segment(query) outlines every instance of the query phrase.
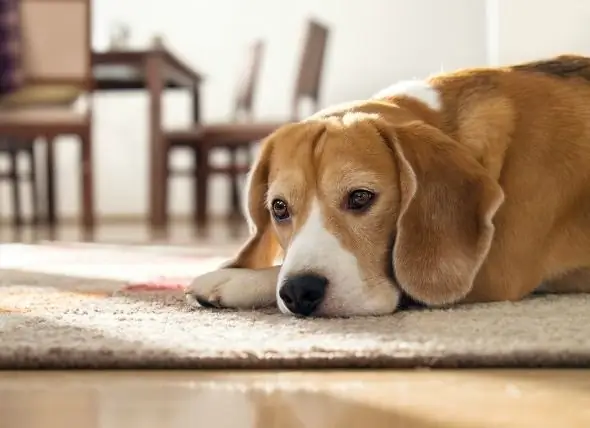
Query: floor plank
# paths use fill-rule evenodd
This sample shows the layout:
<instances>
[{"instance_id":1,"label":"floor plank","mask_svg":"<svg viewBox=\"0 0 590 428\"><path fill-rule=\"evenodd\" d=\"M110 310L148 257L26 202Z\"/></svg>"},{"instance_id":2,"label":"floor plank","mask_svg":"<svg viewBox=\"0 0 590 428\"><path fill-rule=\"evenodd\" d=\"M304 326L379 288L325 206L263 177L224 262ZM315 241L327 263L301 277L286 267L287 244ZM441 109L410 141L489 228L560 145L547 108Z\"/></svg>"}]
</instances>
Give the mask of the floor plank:
<instances>
[{"instance_id":1,"label":"floor plank","mask_svg":"<svg viewBox=\"0 0 590 428\"><path fill-rule=\"evenodd\" d=\"M452 427L500 428L505 427L590 427L590 371L518 371L492 370L434 371L340 371L318 372L0 372L0 428L47 428L67 426L113 428L126 427L171 427L192 426L238 428L417 427L421 428Z\"/></svg>"}]
</instances>

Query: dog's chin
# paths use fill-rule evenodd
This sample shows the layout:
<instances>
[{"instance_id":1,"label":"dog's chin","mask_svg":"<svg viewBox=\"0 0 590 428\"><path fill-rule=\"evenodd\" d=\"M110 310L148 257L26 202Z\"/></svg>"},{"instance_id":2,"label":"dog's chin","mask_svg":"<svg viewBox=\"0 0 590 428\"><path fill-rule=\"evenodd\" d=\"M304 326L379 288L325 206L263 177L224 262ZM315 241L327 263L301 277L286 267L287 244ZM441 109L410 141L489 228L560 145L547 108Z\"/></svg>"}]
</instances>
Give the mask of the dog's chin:
<instances>
[{"instance_id":1,"label":"dog's chin","mask_svg":"<svg viewBox=\"0 0 590 428\"><path fill-rule=\"evenodd\" d=\"M385 298L377 299L361 299L354 301L343 302L327 298L312 315L313 317L334 318L367 317L383 316L390 315L397 311L400 298L400 293L395 292Z\"/></svg>"},{"instance_id":2,"label":"dog's chin","mask_svg":"<svg viewBox=\"0 0 590 428\"><path fill-rule=\"evenodd\" d=\"M289 311L280 301L277 308L284 314L300 318L341 318L364 317L372 317L392 315L397 310L398 306L394 303L390 304L385 303L378 307L374 306L366 307L357 305L353 308L348 308L340 306L336 307L331 306L328 302L325 306L321 306L310 315L306 316L295 314Z\"/></svg>"},{"instance_id":3,"label":"dog's chin","mask_svg":"<svg viewBox=\"0 0 590 428\"><path fill-rule=\"evenodd\" d=\"M414 299L406 293L396 287L391 299L384 299L377 301L359 301L349 305L345 303L336 304L328 299L312 314L312 317L337 318L364 317L384 316L391 315L397 311L421 309L427 306Z\"/></svg>"},{"instance_id":4,"label":"dog's chin","mask_svg":"<svg viewBox=\"0 0 590 428\"><path fill-rule=\"evenodd\" d=\"M393 314L397 309L389 310L391 309L379 310L359 310L361 311L355 309L350 311L327 311L319 310L313 313L310 317L325 318L332 318L334 319L339 318L344 319L348 318L365 317L375 317L388 316Z\"/></svg>"}]
</instances>

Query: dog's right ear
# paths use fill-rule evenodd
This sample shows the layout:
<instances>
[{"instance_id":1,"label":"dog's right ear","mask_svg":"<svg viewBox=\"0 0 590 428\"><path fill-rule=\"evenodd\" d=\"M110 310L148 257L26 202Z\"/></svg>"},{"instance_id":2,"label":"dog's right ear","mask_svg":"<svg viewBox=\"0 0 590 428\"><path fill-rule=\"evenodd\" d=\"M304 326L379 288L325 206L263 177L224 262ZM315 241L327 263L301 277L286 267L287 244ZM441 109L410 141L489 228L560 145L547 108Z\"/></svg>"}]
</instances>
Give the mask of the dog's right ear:
<instances>
[{"instance_id":1,"label":"dog's right ear","mask_svg":"<svg viewBox=\"0 0 590 428\"><path fill-rule=\"evenodd\" d=\"M242 247L234 258L222 267L226 268L241 268L258 269L272 266L281 249L272 226L270 216L265 204L270 170L270 160L273 148L273 136L271 135L262 143L260 152L248 176L246 188L246 202L244 212L250 227L250 236L248 240Z\"/></svg>"},{"instance_id":2,"label":"dog's right ear","mask_svg":"<svg viewBox=\"0 0 590 428\"><path fill-rule=\"evenodd\" d=\"M472 289L475 278L491 247L495 229L493 219L504 199L504 193L500 185L464 146L438 129L419 121L414 121L392 127L383 122L376 122L383 138L390 146L399 168L399 186L401 190L399 215L396 220L397 231L393 251L393 268L400 288L415 300L430 306L441 306L456 302L465 297Z\"/></svg>"}]
</instances>

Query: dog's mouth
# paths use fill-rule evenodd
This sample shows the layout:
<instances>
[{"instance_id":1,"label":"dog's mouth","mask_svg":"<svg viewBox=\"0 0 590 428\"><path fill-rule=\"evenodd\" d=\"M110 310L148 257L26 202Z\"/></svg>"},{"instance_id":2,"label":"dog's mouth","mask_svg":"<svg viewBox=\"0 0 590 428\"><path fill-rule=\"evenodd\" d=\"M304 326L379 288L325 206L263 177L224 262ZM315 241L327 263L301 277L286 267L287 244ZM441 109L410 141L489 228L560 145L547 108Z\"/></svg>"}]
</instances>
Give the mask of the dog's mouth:
<instances>
[{"instance_id":1,"label":"dog's mouth","mask_svg":"<svg viewBox=\"0 0 590 428\"><path fill-rule=\"evenodd\" d=\"M400 287L395 270L395 267L393 263L393 250L395 243L395 234L390 240L389 248L388 249L389 257L387 258L388 262L387 269L387 275L395 284L399 284L396 287L401 294L400 297L397 308L397 310L408 310L412 309L427 308L424 304L415 300Z\"/></svg>"}]
</instances>

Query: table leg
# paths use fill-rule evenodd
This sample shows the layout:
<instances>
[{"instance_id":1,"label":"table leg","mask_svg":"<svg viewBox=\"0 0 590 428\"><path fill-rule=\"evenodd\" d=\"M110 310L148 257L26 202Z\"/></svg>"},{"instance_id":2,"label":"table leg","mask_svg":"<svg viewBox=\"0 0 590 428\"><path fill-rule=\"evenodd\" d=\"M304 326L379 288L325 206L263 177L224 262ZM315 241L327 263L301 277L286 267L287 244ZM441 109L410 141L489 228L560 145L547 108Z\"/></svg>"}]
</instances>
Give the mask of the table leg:
<instances>
[{"instance_id":1,"label":"table leg","mask_svg":"<svg viewBox=\"0 0 590 428\"><path fill-rule=\"evenodd\" d=\"M195 169L194 178L194 208L193 210L195 223L199 228L203 228L207 224L208 205L209 169L209 151L207 145L198 146L194 148ZM192 92L193 121L192 126L198 126L201 120L200 113L200 82L196 81L193 85Z\"/></svg>"},{"instance_id":2,"label":"table leg","mask_svg":"<svg viewBox=\"0 0 590 428\"><path fill-rule=\"evenodd\" d=\"M166 167L168 160L168 153L164 146L161 116L161 100L163 89L162 69L163 65L162 58L159 52L153 52L148 55L145 66L146 72L146 84L150 100L149 117L149 148L150 164L149 176L150 184L149 188L150 214L150 221L152 228L161 229L167 227L167 179Z\"/></svg>"}]
</instances>

